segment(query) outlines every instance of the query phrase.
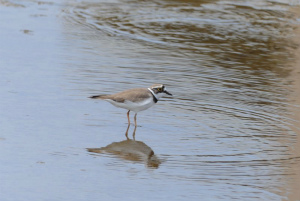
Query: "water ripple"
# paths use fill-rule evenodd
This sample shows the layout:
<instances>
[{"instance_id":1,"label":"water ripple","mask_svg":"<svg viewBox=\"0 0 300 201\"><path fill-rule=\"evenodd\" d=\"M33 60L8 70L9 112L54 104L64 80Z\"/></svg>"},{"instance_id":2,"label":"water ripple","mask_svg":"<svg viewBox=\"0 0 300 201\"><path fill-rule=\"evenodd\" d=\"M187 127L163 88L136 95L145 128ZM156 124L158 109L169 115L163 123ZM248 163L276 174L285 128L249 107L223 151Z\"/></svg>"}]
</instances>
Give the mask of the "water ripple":
<instances>
[{"instance_id":1,"label":"water ripple","mask_svg":"<svg viewBox=\"0 0 300 201\"><path fill-rule=\"evenodd\" d=\"M135 87L145 87L159 81L165 83L174 96L159 102L157 106L141 115L142 127L138 128L137 136L146 136L158 157L164 161L159 167L154 177L164 178L167 186L174 181L181 181L191 186L199 184L208 189L217 187L221 188L220 198L264 200L279 200L285 196L280 192L282 182L288 185L287 179L296 174L293 167L300 163L299 156L291 155L290 148L294 146L298 136L293 129L298 129L297 120L292 117L293 109L299 106L290 100L290 95L293 90L292 85L294 81L291 77L295 60L294 52L298 46L292 39L295 35L295 25L298 21L290 10L292 3L279 1L179 1L158 0L152 1L121 0L99 3L94 1L68 2L61 15L64 20L65 35L73 39L66 38L67 43L77 52L78 57L70 59L69 64L70 82L76 86L82 96L100 92L105 94ZM113 117L109 113L103 122L113 121L117 112L113 111ZM96 124L97 118L104 118L96 114L87 121L94 121L88 125ZM109 168L120 168L120 161L108 164ZM237 189L247 196L230 196ZM125 117L124 111L120 111L120 116Z\"/></svg>"}]
</instances>

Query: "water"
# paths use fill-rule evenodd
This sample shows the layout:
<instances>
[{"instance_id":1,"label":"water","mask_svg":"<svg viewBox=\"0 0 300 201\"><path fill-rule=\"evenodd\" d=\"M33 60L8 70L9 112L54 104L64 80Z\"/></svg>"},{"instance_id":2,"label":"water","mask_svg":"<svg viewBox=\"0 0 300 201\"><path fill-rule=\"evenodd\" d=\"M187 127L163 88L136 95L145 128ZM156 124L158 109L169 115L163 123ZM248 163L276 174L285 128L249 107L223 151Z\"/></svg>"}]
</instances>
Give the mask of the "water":
<instances>
[{"instance_id":1,"label":"water","mask_svg":"<svg viewBox=\"0 0 300 201\"><path fill-rule=\"evenodd\" d=\"M6 1L0 1L0 66L1 70L0 79L1 98L0 103L0 196L2 201L41 200L247 200L300 200L298 187L300 183L299 116L299 77L300 73L299 44L299 1L170 1L166 0L148 1L121 0L103 1L66 1L61 2L28 0L24 1ZM173 96L159 101L156 106L138 114L137 121L136 141L126 139L124 134L127 128L126 111L104 102L87 99L91 95L113 93L136 87L148 87L154 83L164 83ZM129 131L130 138L133 131L133 125Z\"/></svg>"}]
</instances>

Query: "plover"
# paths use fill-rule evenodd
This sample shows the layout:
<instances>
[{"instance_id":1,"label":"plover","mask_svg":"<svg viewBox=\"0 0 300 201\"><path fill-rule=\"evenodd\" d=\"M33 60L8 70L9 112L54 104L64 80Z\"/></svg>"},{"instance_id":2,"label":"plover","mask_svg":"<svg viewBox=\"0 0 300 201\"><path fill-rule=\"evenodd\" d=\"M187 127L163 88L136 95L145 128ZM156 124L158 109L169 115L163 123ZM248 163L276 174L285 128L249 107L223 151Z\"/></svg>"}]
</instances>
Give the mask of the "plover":
<instances>
[{"instance_id":1,"label":"plover","mask_svg":"<svg viewBox=\"0 0 300 201\"><path fill-rule=\"evenodd\" d=\"M167 91L165 86L162 84L155 84L148 88L136 88L123 91L115 94L109 95L97 95L89 97L89 98L96 99L101 99L109 102L113 105L117 107L123 108L128 110L127 114L128 122L128 127L125 135L128 139L128 130L130 126L130 120L129 115L130 111L136 112L135 113L134 119L135 127L133 134L134 136L137 125L136 120L137 113L139 112L147 109L154 105L161 98L166 94L172 96L172 94Z\"/></svg>"}]
</instances>

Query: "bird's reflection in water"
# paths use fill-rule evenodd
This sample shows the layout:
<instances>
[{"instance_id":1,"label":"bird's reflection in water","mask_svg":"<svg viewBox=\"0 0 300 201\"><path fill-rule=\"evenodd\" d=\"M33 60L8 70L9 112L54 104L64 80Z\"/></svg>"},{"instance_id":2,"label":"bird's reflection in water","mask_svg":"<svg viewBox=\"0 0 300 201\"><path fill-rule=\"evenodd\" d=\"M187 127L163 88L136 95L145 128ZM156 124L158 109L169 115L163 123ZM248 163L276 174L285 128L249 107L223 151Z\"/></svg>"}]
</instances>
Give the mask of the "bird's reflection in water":
<instances>
[{"instance_id":1,"label":"bird's reflection in water","mask_svg":"<svg viewBox=\"0 0 300 201\"><path fill-rule=\"evenodd\" d=\"M89 148L87 149L89 152L105 154L107 153L112 154L123 159L136 162L142 162L150 168L158 168L161 163L161 162L154 154L153 150L143 142L141 141L137 141L129 139L126 139L126 140L118 142L114 142L110 144L105 147L99 148Z\"/></svg>"}]
</instances>

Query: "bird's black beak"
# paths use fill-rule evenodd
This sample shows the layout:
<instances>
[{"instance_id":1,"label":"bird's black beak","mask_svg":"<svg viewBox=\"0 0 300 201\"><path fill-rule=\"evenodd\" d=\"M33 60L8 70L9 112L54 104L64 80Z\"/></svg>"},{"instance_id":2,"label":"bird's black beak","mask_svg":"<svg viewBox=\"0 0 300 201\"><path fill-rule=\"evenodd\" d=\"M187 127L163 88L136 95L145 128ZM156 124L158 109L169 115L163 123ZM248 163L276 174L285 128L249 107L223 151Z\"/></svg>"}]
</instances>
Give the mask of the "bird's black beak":
<instances>
[{"instance_id":1,"label":"bird's black beak","mask_svg":"<svg viewBox=\"0 0 300 201\"><path fill-rule=\"evenodd\" d=\"M172 96L172 94L165 90L164 93L168 94L168 95Z\"/></svg>"}]
</instances>

